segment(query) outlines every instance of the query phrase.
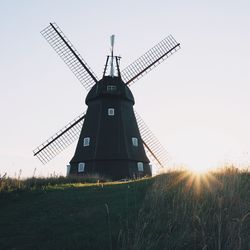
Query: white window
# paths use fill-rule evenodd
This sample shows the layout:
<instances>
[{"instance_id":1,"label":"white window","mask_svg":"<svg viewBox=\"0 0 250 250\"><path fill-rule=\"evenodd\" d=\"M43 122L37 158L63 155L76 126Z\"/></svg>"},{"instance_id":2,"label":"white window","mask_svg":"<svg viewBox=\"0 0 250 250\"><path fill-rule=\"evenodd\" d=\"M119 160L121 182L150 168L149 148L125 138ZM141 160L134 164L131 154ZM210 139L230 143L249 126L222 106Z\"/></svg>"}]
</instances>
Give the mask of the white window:
<instances>
[{"instance_id":1,"label":"white window","mask_svg":"<svg viewBox=\"0 0 250 250\"><path fill-rule=\"evenodd\" d=\"M117 87L116 89L116 86L112 85L107 85L107 91L110 92L116 91Z\"/></svg>"},{"instance_id":2,"label":"white window","mask_svg":"<svg viewBox=\"0 0 250 250\"><path fill-rule=\"evenodd\" d=\"M90 142L90 137L85 137L83 143L83 145L84 147L89 146Z\"/></svg>"},{"instance_id":3,"label":"white window","mask_svg":"<svg viewBox=\"0 0 250 250\"><path fill-rule=\"evenodd\" d=\"M143 170L143 162L138 162L137 164L138 170L139 172L143 172L144 168Z\"/></svg>"},{"instance_id":4,"label":"white window","mask_svg":"<svg viewBox=\"0 0 250 250\"><path fill-rule=\"evenodd\" d=\"M132 137L132 145L136 147L138 147L138 138Z\"/></svg>"},{"instance_id":5,"label":"white window","mask_svg":"<svg viewBox=\"0 0 250 250\"><path fill-rule=\"evenodd\" d=\"M79 163L78 166L78 172L84 172L85 167L85 163L81 162L83 163Z\"/></svg>"},{"instance_id":6,"label":"white window","mask_svg":"<svg viewBox=\"0 0 250 250\"><path fill-rule=\"evenodd\" d=\"M108 115L110 116L114 116L114 111L115 113L114 108L108 108Z\"/></svg>"}]
</instances>

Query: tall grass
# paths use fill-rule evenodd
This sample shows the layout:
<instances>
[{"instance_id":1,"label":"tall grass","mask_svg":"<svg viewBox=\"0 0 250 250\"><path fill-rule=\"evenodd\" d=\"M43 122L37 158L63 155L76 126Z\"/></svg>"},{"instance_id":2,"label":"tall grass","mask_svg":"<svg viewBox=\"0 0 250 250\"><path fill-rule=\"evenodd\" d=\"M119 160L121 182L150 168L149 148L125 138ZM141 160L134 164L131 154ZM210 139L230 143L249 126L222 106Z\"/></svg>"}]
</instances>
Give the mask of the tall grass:
<instances>
[{"instance_id":1,"label":"tall grass","mask_svg":"<svg viewBox=\"0 0 250 250\"><path fill-rule=\"evenodd\" d=\"M195 175L187 172L173 172L161 175L156 177L151 188L148 192L141 208L133 230L128 238L128 231L124 228L122 240L120 244L121 249L141 250L174 249L212 249L225 250L250 249L250 174L233 168L229 168L219 173L211 173L204 176Z\"/></svg>"}]
</instances>

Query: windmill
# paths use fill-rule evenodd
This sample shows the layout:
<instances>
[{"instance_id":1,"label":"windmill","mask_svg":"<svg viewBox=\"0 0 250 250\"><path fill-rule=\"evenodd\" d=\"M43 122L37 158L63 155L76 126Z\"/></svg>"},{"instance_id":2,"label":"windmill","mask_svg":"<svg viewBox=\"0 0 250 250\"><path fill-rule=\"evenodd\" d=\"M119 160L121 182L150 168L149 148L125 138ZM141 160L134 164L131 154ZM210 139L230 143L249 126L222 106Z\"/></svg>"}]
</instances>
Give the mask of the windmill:
<instances>
[{"instance_id":1,"label":"windmill","mask_svg":"<svg viewBox=\"0 0 250 250\"><path fill-rule=\"evenodd\" d=\"M114 55L113 51L114 45L114 35L111 36L111 55L107 57L103 74L100 81L55 22L51 24L40 32L48 42L63 60L88 92L85 102L88 107L86 111L69 123L58 132L47 140L33 151L34 155L44 164L48 162L76 140L78 140L74 156L71 160L67 170L68 175L82 175L98 173L98 174L110 177L114 180L125 178L129 178L147 176L151 176L152 172L149 157L154 164L160 168L166 166L167 155L165 150L157 139L150 130L142 119L134 109L134 97L129 87L140 78L175 52L180 48L180 44L170 35L164 39L120 72L120 57Z\"/></svg>"}]
</instances>

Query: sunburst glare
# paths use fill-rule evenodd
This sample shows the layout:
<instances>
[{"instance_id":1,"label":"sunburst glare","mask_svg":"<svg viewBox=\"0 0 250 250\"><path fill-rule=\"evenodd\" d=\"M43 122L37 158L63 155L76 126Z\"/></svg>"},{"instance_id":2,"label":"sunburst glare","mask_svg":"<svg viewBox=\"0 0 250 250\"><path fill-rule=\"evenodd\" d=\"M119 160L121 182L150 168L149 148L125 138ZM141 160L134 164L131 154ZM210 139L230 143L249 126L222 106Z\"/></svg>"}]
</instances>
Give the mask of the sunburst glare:
<instances>
[{"instance_id":1,"label":"sunburst glare","mask_svg":"<svg viewBox=\"0 0 250 250\"><path fill-rule=\"evenodd\" d=\"M174 182L176 184L180 183L180 182L184 183L185 189L187 191L192 190L197 194L201 194L202 190L206 190L210 191L214 190L214 188L218 187L219 183L219 182L209 168L202 168L195 167L191 168L188 168L188 170L180 171L178 175L178 176Z\"/></svg>"}]
</instances>

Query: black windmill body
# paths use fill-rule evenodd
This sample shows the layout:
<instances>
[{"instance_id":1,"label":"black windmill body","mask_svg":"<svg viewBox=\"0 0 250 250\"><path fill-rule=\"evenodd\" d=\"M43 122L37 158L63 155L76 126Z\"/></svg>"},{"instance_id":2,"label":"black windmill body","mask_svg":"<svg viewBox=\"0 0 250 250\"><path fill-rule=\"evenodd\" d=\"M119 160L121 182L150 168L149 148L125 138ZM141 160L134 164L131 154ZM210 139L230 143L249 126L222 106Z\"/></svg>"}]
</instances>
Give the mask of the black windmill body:
<instances>
[{"instance_id":1,"label":"black windmill body","mask_svg":"<svg viewBox=\"0 0 250 250\"><path fill-rule=\"evenodd\" d=\"M120 57L113 56L114 35L111 38L111 56L108 56L106 62L102 79L99 81L92 71L60 29L55 23L51 24L41 32L44 37L62 58L78 79L89 92L88 92L85 102L88 107L87 111L72 121L61 130L34 150L34 154L44 165L73 142L78 139L76 150L67 171L68 175L86 175L97 174L111 178L115 180L126 178L134 178L152 175L150 162L147 156L159 167L165 166L166 162L166 151L154 136L140 117L134 110L135 101L132 92L128 86L137 80L151 69L180 48L180 44L176 42L172 36L167 37L121 72L119 67ZM106 74L108 70L110 73Z\"/></svg>"},{"instance_id":2,"label":"black windmill body","mask_svg":"<svg viewBox=\"0 0 250 250\"><path fill-rule=\"evenodd\" d=\"M105 73L103 78L92 87L87 96L85 101L88 107L76 149L75 154L70 162L70 174L79 174L79 164L84 167L84 174L89 173L97 173L101 175L108 176L114 179L121 179L125 177L140 176L142 172L138 170L138 166L143 166L143 171L143 175L151 176L151 171L148 159L145 152L133 108L134 103L134 98L130 90L122 80L120 74L116 76L112 75L105 76ZM117 68L119 73L119 66L117 62ZM106 63L105 70L108 65Z\"/></svg>"}]
</instances>

